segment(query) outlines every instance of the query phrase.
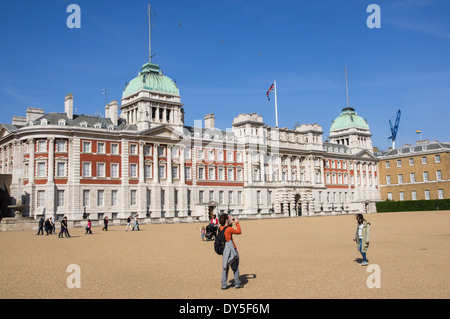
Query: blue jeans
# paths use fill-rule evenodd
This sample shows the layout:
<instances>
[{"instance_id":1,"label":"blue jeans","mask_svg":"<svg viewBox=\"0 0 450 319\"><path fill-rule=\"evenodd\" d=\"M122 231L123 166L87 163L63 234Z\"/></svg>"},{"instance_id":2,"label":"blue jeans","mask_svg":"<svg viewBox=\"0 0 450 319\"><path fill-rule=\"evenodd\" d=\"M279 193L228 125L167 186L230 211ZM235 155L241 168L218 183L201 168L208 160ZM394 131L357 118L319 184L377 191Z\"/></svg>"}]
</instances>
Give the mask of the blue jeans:
<instances>
[{"instance_id":1,"label":"blue jeans","mask_svg":"<svg viewBox=\"0 0 450 319\"><path fill-rule=\"evenodd\" d=\"M368 262L367 258L366 257L366 253L364 252L362 252L362 238L359 238L359 250L363 258L363 261Z\"/></svg>"}]
</instances>

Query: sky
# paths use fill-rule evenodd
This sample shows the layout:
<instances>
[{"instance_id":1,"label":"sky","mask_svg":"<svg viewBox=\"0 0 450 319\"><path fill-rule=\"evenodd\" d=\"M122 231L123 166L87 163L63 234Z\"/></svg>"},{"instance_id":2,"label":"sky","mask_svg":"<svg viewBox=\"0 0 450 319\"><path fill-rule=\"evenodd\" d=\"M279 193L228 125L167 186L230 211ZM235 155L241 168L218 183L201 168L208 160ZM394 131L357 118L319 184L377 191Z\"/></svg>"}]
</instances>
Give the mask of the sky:
<instances>
[{"instance_id":1,"label":"sky","mask_svg":"<svg viewBox=\"0 0 450 319\"><path fill-rule=\"evenodd\" d=\"M328 139L330 124L347 104L344 67L348 70L348 104L369 123L373 145L384 151L391 146L389 120L394 122L398 109L402 112L396 145L413 144L420 138L415 130L421 130L421 138L450 142L450 0L229 0L135 0L131 1L75 0L1 0L0 5L0 123L11 123L12 116L25 116L27 106L42 108L47 112L64 112L64 96L73 92L75 114L104 115L105 96L102 90L107 89L107 101L120 100L126 83L133 79L148 60L148 26L147 5L152 4L152 61L159 65L165 75L176 81L185 111L185 125L194 125L194 121L203 119L205 114L215 113L217 127L224 130L231 128L234 117L241 113L259 113L267 125L275 126L275 109L273 96L269 102L266 93L272 83L277 81L277 91L279 126L293 129L296 124L320 124L324 132L324 140ZM71 3L80 7L81 28L69 28L66 21L72 13L66 10ZM369 28L366 21L374 11L366 12L371 3L380 7L380 28Z\"/></svg>"}]
</instances>

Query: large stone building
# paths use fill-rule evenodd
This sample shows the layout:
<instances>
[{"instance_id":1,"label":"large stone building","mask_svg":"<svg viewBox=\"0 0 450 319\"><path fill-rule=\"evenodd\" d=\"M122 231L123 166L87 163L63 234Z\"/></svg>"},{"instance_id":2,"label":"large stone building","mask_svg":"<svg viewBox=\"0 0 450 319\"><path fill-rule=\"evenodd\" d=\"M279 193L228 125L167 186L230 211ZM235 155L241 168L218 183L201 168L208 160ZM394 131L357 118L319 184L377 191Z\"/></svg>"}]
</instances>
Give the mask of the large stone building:
<instances>
[{"instance_id":1,"label":"large stone building","mask_svg":"<svg viewBox=\"0 0 450 319\"><path fill-rule=\"evenodd\" d=\"M369 125L351 108L345 108L331 125L329 141L324 141L322 127L317 124L303 124L293 129L266 126L259 114L238 114L228 130L216 129L214 114L207 114L204 119L188 127L184 122L184 111L178 87L171 79L164 75L157 64L146 62L137 76L126 85L121 102L113 101L105 106L105 117L74 114L74 98L71 93L65 97L64 112L47 114L43 109L27 108L25 117L15 116L11 123L0 126L0 174L11 174L11 195L30 205L27 215L34 217L42 215L75 220L88 216L92 219L105 217L120 219L136 213L141 217L154 221L187 221L195 219L205 220L213 213L230 212L244 218L255 218L363 212L375 212L375 202L379 200L377 160L373 153Z\"/></svg>"},{"instance_id":2,"label":"large stone building","mask_svg":"<svg viewBox=\"0 0 450 319\"><path fill-rule=\"evenodd\" d=\"M410 200L421 200L450 198L450 143L443 143L436 141L422 140L413 145L407 145L384 152L378 154L380 160L379 165L380 181L380 196L382 200L393 200L397 201Z\"/></svg>"}]
</instances>

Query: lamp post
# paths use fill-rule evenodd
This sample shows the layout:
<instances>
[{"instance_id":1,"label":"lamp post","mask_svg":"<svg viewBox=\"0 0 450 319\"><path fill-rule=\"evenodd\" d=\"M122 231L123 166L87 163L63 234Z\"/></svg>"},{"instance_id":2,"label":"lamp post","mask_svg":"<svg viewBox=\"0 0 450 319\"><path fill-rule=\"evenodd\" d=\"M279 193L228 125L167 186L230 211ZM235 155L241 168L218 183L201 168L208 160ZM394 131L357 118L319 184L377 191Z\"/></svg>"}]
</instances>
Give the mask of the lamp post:
<instances>
[{"instance_id":1,"label":"lamp post","mask_svg":"<svg viewBox=\"0 0 450 319\"><path fill-rule=\"evenodd\" d=\"M84 206L83 219L86 219L88 216L86 212L86 206Z\"/></svg>"}]
</instances>

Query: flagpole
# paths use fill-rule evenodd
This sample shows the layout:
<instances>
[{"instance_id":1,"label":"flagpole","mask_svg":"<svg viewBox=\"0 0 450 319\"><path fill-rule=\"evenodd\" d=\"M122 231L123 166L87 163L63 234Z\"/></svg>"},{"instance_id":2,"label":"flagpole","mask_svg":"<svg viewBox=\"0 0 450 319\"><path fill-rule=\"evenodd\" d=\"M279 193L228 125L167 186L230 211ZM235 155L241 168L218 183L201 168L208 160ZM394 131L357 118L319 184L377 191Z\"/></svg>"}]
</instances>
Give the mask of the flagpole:
<instances>
[{"instance_id":1,"label":"flagpole","mask_svg":"<svg viewBox=\"0 0 450 319\"><path fill-rule=\"evenodd\" d=\"M276 121L276 126L278 129L278 117L277 102L277 90L276 81L274 81L274 87L275 101L275 105Z\"/></svg>"}]
</instances>

